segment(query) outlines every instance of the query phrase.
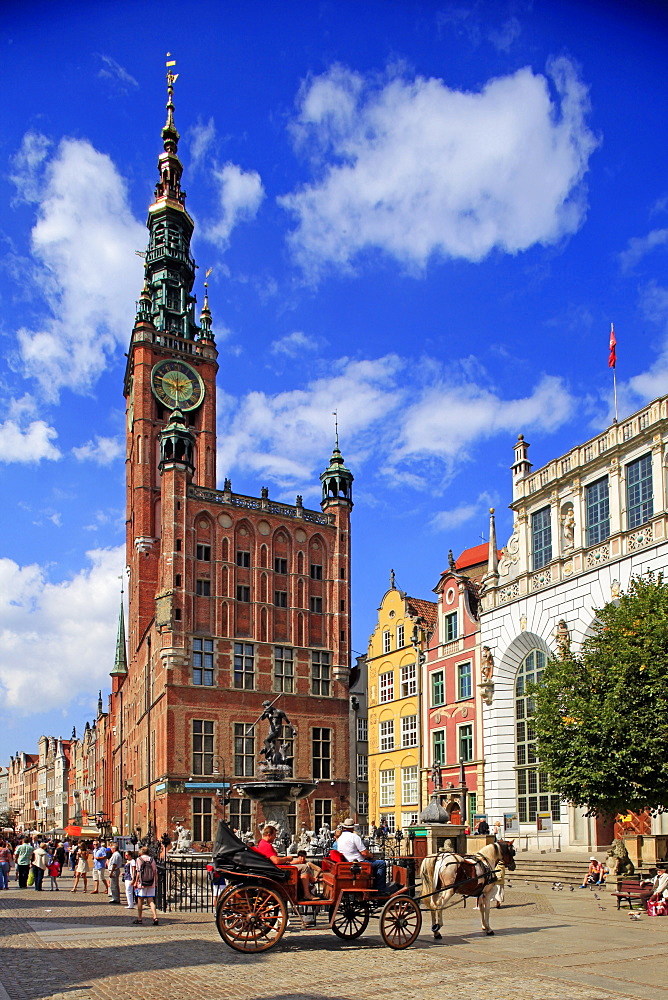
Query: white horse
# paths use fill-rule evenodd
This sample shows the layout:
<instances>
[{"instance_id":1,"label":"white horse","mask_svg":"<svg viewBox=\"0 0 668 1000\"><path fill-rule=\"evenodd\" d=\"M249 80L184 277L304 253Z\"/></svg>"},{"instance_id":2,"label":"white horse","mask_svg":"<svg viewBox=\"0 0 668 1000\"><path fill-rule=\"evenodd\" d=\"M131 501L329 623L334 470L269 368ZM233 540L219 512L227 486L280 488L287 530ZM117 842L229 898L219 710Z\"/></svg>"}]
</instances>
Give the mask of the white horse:
<instances>
[{"instance_id":1,"label":"white horse","mask_svg":"<svg viewBox=\"0 0 668 1000\"><path fill-rule=\"evenodd\" d=\"M501 841L488 845L473 855L462 856L447 852L425 858L421 866L422 890L432 914L432 929L435 939L441 939L442 910L454 894L477 897L483 929L488 936L494 934L489 925L490 898L496 882L493 872L499 860L511 871L515 870L513 841Z\"/></svg>"}]
</instances>

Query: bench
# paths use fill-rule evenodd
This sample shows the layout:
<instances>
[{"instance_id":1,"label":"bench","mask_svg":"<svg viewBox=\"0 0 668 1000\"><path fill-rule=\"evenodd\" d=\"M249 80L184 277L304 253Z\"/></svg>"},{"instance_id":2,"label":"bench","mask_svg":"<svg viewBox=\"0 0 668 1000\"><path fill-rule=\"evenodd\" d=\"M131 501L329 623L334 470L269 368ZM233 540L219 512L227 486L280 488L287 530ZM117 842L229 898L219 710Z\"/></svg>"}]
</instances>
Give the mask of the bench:
<instances>
[{"instance_id":1,"label":"bench","mask_svg":"<svg viewBox=\"0 0 668 1000\"><path fill-rule=\"evenodd\" d=\"M621 902L624 901L628 903L629 909L633 909L633 900L637 900L643 909L647 901L654 894L654 888L651 886L641 886L638 878L622 878L617 880L617 890L610 894L617 899L617 908L619 911Z\"/></svg>"}]
</instances>

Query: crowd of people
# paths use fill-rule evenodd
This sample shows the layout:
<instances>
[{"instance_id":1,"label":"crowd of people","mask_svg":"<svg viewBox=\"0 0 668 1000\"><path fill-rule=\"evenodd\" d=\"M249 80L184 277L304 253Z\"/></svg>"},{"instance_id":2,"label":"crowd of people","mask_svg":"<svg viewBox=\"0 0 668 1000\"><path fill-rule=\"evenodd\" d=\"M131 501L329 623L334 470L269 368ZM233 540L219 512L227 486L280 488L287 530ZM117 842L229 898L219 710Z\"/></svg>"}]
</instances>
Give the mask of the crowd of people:
<instances>
[{"instance_id":1,"label":"crowd of people","mask_svg":"<svg viewBox=\"0 0 668 1000\"><path fill-rule=\"evenodd\" d=\"M37 835L27 835L13 844L10 840L0 840L0 891L9 889L12 869L19 889L33 888L43 892L48 875L50 891L59 891L59 877L67 867L73 873L74 879L70 892L76 893L82 883L82 892L87 893L90 880L92 895L100 894L108 896L109 905L121 905L121 880L125 891L126 909L137 910L136 924L142 924L144 903L149 906L154 926L158 924L155 897L157 885L157 868L155 860L146 853L122 849L122 845L117 842L108 843L102 839L74 842L51 839L43 840Z\"/></svg>"}]
</instances>

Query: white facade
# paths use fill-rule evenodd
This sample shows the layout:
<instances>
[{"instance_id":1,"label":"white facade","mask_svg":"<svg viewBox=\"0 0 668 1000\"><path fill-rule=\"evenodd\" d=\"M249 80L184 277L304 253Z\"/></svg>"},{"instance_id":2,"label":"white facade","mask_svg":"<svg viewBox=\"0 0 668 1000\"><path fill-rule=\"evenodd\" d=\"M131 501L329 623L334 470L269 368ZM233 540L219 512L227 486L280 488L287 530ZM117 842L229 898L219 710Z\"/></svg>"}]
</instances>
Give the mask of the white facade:
<instances>
[{"instance_id":1,"label":"white facade","mask_svg":"<svg viewBox=\"0 0 668 1000\"><path fill-rule=\"evenodd\" d=\"M0 816L9 810L9 773L7 769L3 767L0 767Z\"/></svg>"},{"instance_id":2,"label":"white facade","mask_svg":"<svg viewBox=\"0 0 668 1000\"><path fill-rule=\"evenodd\" d=\"M527 444L520 438L515 448L512 509L515 515L513 534L504 549L497 570L485 581L480 644L489 646L495 659L491 705L483 704L486 809L491 821L521 809L521 835L531 838L530 846L537 846L535 813L550 807L540 789L534 790L534 801L529 802L526 787L518 788L524 760L518 758L518 734L522 721L516 714L516 683L520 667L532 650L551 656L558 653L558 638L568 641L577 653L597 611L627 587L630 576L668 568L668 498L666 472L668 465L668 397L663 397L597 437L532 473ZM562 804L560 822L554 824L555 843L559 834L561 846L576 845L594 847L593 823L580 811Z\"/></svg>"}]
</instances>

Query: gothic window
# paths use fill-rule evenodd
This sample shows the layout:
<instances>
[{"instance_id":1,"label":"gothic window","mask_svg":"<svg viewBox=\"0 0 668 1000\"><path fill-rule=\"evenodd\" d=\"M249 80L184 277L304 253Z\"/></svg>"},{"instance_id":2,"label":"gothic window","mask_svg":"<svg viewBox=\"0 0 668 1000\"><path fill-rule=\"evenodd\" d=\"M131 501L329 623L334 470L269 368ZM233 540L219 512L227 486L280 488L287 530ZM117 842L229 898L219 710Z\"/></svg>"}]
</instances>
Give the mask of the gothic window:
<instances>
[{"instance_id":1,"label":"gothic window","mask_svg":"<svg viewBox=\"0 0 668 1000\"><path fill-rule=\"evenodd\" d=\"M467 724L458 726L458 755L460 762L466 763L473 760L473 724Z\"/></svg>"},{"instance_id":2,"label":"gothic window","mask_svg":"<svg viewBox=\"0 0 668 1000\"><path fill-rule=\"evenodd\" d=\"M322 580L323 576L322 572L323 568L321 564L313 564L313 562L310 566L310 573L311 579L318 580Z\"/></svg>"},{"instance_id":3,"label":"gothic window","mask_svg":"<svg viewBox=\"0 0 668 1000\"><path fill-rule=\"evenodd\" d=\"M250 603L250 587L246 585L237 585L236 590L236 600L241 603Z\"/></svg>"},{"instance_id":4,"label":"gothic window","mask_svg":"<svg viewBox=\"0 0 668 1000\"><path fill-rule=\"evenodd\" d=\"M250 725L243 723L234 723L234 774L237 776L248 777L252 777L254 773L255 749L255 745L254 732Z\"/></svg>"},{"instance_id":5,"label":"gothic window","mask_svg":"<svg viewBox=\"0 0 668 1000\"><path fill-rule=\"evenodd\" d=\"M251 807L252 804L250 799L233 798L229 804L229 825L235 830L241 833L249 832L252 830Z\"/></svg>"},{"instance_id":6,"label":"gothic window","mask_svg":"<svg viewBox=\"0 0 668 1000\"><path fill-rule=\"evenodd\" d=\"M418 803L418 767L415 765L402 768L401 780L402 792L402 803L407 804Z\"/></svg>"},{"instance_id":7,"label":"gothic window","mask_svg":"<svg viewBox=\"0 0 668 1000\"><path fill-rule=\"evenodd\" d=\"M532 533L532 547L533 569L537 571L552 560L552 552L550 507L548 506L533 514L531 519Z\"/></svg>"},{"instance_id":8,"label":"gothic window","mask_svg":"<svg viewBox=\"0 0 668 1000\"><path fill-rule=\"evenodd\" d=\"M314 827L317 832L325 825L332 827L332 799L314 799Z\"/></svg>"},{"instance_id":9,"label":"gothic window","mask_svg":"<svg viewBox=\"0 0 668 1000\"><path fill-rule=\"evenodd\" d=\"M431 678L431 707L437 707L443 705L445 702L444 670L439 670L432 673Z\"/></svg>"},{"instance_id":10,"label":"gothic window","mask_svg":"<svg viewBox=\"0 0 668 1000\"><path fill-rule=\"evenodd\" d=\"M211 797L194 797L192 801L193 840L197 842L207 841L211 841L212 837L212 820L213 816L212 801Z\"/></svg>"},{"instance_id":11,"label":"gothic window","mask_svg":"<svg viewBox=\"0 0 668 1000\"><path fill-rule=\"evenodd\" d=\"M196 549L196 556L197 560L202 561L211 561L211 549L210 545L204 544L197 544Z\"/></svg>"},{"instance_id":12,"label":"gothic window","mask_svg":"<svg viewBox=\"0 0 668 1000\"><path fill-rule=\"evenodd\" d=\"M192 720L192 775L211 775L213 771L213 759L214 725L213 721L201 720Z\"/></svg>"},{"instance_id":13,"label":"gothic window","mask_svg":"<svg viewBox=\"0 0 668 1000\"><path fill-rule=\"evenodd\" d=\"M246 568L250 567L250 551L244 550L237 550L236 555L236 565L240 567Z\"/></svg>"},{"instance_id":14,"label":"gothic window","mask_svg":"<svg viewBox=\"0 0 668 1000\"><path fill-rule=\"evenodd\" d=\"M310 611L315 614L322 614L323 608L323 602L322 597L316 596L310 596Z\"/></svg>"},{"instance_id":15,"label":"gothic window","mask_svg":"<svg viewBox=\"0 0 668 1000\"><path fill-rule=\"evenodd\" d=\"M234 644L234 676L233 681L235 689L250 690L254 690L254 644L238 642Z\"/></svg>"},{"instance_id":16,"label":"gothic window","mask_svg":"<svg viewBox=\"0 0 668 1000\"><path fill-rule=\"evenodd\" d=\"M213 686L213 640L204 638L193 638L193 685Z\"/></svg>"},{"instance_id":17,"label":"gothic window","mask_svg":"<svg viewBox=\"0 0 668 1000\"><path fill-rule=\"evenodd\" d=\"M380 702L384 703L392 701L394 697L393 690L393 682L394 678L393 671L388 671L381 674L379 678L380 698Z\"/></svg>"},{"instance_id":18,"label":"gothic window","mask_svg":"<svg viewBox=\"0 0 668 1000\"><path fill-rule=\"evenodd\" d=\"M605 476L586 488L586 514L587 546L595 545L607 539L610 533L608 476Z\"/></svg>"},{"instance_id":19,"label":"gothic window","mask_svg":"<svg viewBox=\"0 0 668 1000\"><path fill-rule=\"evenodd\" d=\"M281 692L292 693L294 684L294 673L293 650L292 648L277 645L274 649L274 691Z\"/></svg>"},{"instance_id":20,"label":"gothic window","mask_svg":"<svg viewBox=\"0 0 668 1000\"><path fill-rule=\"evenodd\" d=\"M418 743L417 715L402 716L401 723L401 745L403 748L412 747L416 747Z\"/></svg>"},{"instance_id":21,"label":"gothic window","mask_svg":"<svg viewBox=\"0 0 668 1000\"><path fill-rule=\"evenodd\" d=\"M554 821L560 821L560 800L558 795L549 794L549 777L539 771L536 744L536 736L533 724L533 700L527 693L527 685L540 681L547 659L545 652L536 648L526 656L518 668L515 691L516 743L516 762L518 813L520 822L535 823L538 811L551 811Z\"/></svg>"},{"instance_id":22,"label":"gothic window","mask_svg":"<svg viewBox=\"0 0 668 1000\"><path fill-rule=\"evenodd\" d=\"M457 696L458 700L469 699L472 697L472 666L470 661L457 665Z\"/></svg>"},{"instance_id":23,"label":"gothic window","mask_svg":"<svg viewBox=\"0 0 668 1000\"><path fill-rule=\"evenodd\" d=\"M311 687L313 695L326 696L330 696L330 686L331 656L329 652L321 651L313 651L311 654Z\"/></svg>"},{"instance_id":24,"label":"gothic window","mask_svg":"<svg viewBox=\"0 0 668 1000\"><path fill-rule=\"evenodd\" d=\"M287 559L280 557L275 557L274 562L274 572L278 574L283 575L287 574Z\"/></svg>"},{"instance_id":25,"label":"gothic window","mask_svg":"<svg viewBox=\"0 0 668 1000\"><path fill-rule=\"evenodd\" d=\"M196 579L196 595L198 596L209 597L211 592L210 589L210 579Z\"/></svg>"},{"instance_id":26,"label":"gothic window","mask_svg":"<svg viewBox=\"0 0 668 1000\"><path fill-rule=\"evenodd\" d=\"M439 764L444 765L446 762L445 730L440 730L433 733L433 753L432 758L434 764Z\"/></svg>"},{"instance_id":27,"label":"gothic window","mask_svg":"<svg viewBox=\"0 0 668 1000\"><path fill-rule=\"evenodd\" d=\"M282 608L287 608L288 604L288 599L287 591L282 591L276 590L274 593L274 606Z\"/></svg>"},{"instance_id":28,"label":"gothic window","mask_svg":"<svg viewBox=\"0 0 668 1000\"><path fill-rule=\"evenodd\" d=\"M653 493L651 455L648 454L626 466L627 518L627 525L628 529L636 528L649 521L653 514Z\"/></svg>"},{"instance_id":29,"label":"gothic window","mask_svg":"<svg viewBox=\"0 0 668 1000\"><path fill-rule=\"evenodd\" d=\"M417 684L416 665L414 661L401 667L401 698L415 695L417 691Z\"/></svg>"},{"instance_id":30,"label":"gothic window","mask_svg":"<svg viewBox=\"0 0 668 1000\"><path fill-rule=\"evenodd\" d=\"M313 779L331 779L331 728L314 727L312 731L312 755Z\"/></svg>"},{"instance_id":31,"label":"gothic window","mask_svg":"<svg viewBox=\"0 0 668 1000\"><path fill-rule=\"evenodd\" d=\"M380 770L379 774L380 782L380 807L394 806L395 802L395 771L393 767L389 769Z\"/></svg>"},{"instance_id":32,"label":"gothic window","mask_svg":"<svg viewBox=\"0 0 668 1000\"><path fill-rule=\"evenodd\" d=\"M394 750L394 719L381 721L379 724L379 744L380 752L386 752Z\"/></svg>"}]
</instances>

